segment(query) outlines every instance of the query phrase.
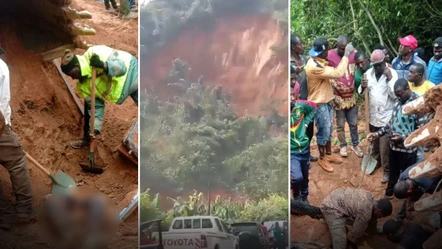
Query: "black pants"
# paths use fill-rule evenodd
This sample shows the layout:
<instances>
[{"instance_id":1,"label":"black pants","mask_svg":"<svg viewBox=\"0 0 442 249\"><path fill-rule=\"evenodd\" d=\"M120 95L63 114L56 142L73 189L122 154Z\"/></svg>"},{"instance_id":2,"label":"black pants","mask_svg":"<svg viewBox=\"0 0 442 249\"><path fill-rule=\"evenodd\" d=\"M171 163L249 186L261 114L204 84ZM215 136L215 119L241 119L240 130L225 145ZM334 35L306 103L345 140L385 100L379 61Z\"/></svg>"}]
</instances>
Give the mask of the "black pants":
<instances>
[{"instance_id":1,"label":"black pants","mask_svg":"<svg viewBox=\"0 0 442 249\"><path fill-rule=\"evenodd\" d=\"M399 178L401 172L405 170L410 166L416 163L417 158L417 154L416 152L412 153L406 153L402 152L394 151L390 148L389 159L389 164L390 168L389 172L389 180L385 194L389 196L393 195L393 188L394 186L397 182Z\"/></svg>"},{"instance_id":2,"label":"black pants","mask_svg":"<svg viewBox=\"0 0 442 249\"><path fill-rule=\"evenodd\" d=\"M117 6L116 2L114 1L116 0L104 0L105 5L106 9L110 9L110 3L111 3L113 8L116 8Z\"/></svg>"},{"instance_id":3,"label":"black pants","mask_svg":"<svg viewBox=\"0 0 442 249\"><path fill-rule=\"evenodd\" d=\"M89 133L90 125L90 115L88 110L89 108L87 104L85 102L84 107L84 111L83 122L84 120L83 129L83 139L89 140L90 138L90 131Z\"/></svg>"},{"instance_id":4,"label":"black pants","mask_svg":"<svg viewBox=\"0 0 442 249\"><path fill-rule=\"evenodd\" d=\"M312 120L312 121L308 126L306 130L306 134L308 137L310 141L310 143L312 139L314 134L314 120Z\"/></svg>"}]
</instances>

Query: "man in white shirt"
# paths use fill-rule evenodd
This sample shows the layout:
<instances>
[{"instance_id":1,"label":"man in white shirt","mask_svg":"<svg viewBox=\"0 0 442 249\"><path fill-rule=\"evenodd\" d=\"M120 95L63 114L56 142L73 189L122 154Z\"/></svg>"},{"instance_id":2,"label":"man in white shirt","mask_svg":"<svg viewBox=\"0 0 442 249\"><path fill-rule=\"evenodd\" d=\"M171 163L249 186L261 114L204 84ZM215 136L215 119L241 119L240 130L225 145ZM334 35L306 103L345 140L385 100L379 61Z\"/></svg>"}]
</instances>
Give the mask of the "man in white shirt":
<instances>
[{"instance_id":1,"label":"man in white shirt","mask_svg":"<svg viewBox=\"0 0 442 249\"><path fill-rule=\"evenodd\" d=\"M19 221L28 222L34 217L34 211L32 205L32 190L28 167L25 153L19 143L17 135L11 130L11 109L9 104L10 96L9 69L4 61L0 58L0 131L2 131L0 134L0 164L8 170L13 187L15 198L15 210L4 194L0 186L0 229L10 230L14 221L14 214Z\"/></svg>"},{"instance_id":2,"label":"man in white shirt","mask_svg":"<svg viewBox=\"0 0 442 249\"><path fill-rule=\"evenodd\" d=\"M366 74L366 79L362 79L362 82L358 89L358 93L362 94L367 87L369 90L369 132L375 132L387 125L391 118L396 97L394 93L394 85L398 78L398 74L395 70L388 68L385 61L385 55L383 51L377 48L371 55L371 60L373 67L367 70ZM384 174L382 179L382 183L388 182L389 176L389 156L390 140L388 135L384 135L374 141L373 148L376 157L378 161L384 169Z\"/></svg>"}]
</instances>

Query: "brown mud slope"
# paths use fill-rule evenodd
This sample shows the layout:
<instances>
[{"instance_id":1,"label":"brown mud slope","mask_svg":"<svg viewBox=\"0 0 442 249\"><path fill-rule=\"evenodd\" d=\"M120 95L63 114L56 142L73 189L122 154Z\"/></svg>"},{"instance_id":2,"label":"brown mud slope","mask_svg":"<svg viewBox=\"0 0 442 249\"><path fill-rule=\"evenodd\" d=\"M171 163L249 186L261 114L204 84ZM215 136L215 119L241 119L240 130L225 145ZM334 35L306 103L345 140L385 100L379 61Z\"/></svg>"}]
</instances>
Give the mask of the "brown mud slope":
<instances>
[{"instance_id":1,"label":"brown mud slope","mask_svg":"<svg viewBox=\"0 0 442 249\"><path fill-rule=\"evenodd\" d=\"M334 173L326 173L316 162L311 162L311 168L309 172L309 201L312 205L319 206L322 200L333 190L341 187L358 188L362 178L362 174L361 165L362 159L357 157L349 147L348 152L348 158L344 158L344 162L340 165L334 165ZM321 221L313 219L307 216L291 216L291 240L299 242L318 242L328 247L331 243L331 237L326 224ZM375 198L382 198L386 185L381 183L383 171L378 169L370 176L365 176L361 188L372 192ZM378 235L366 236L362 239L363 241L359 246L360 249L379 248L395 248L395 244L391 242L385 237ZM400 210L401 201L397 199L393 199L393 216L378 221L378 225L383 224L387 219L394 218L396 213ZM365 123L362 119L364 113L360 113L359 123L358 127L360 132L365 130L363 123ZM422 213L415 213L416 222L428 216L428 212ZM366 140L360 143L363 151L366 152ZM317 146L312 146L312 154L317 155ZM349 138L348 126L346 126L346 137ZM335 131L333 137L337 137ZM339 156L339 152L335 155ZM430 156L427 153L426 157Z\"/></svg>"},{"instance_id":2,"label":"brown mud slope","mask_svg":"<svg viewBox=\"0 0 442 249\"><path fill-rule=\"evenodd\" d=\"M260 15L220 19L216 21L215 27L208 30L192 29L183 31L178 36L167 43L143 68L141 75L143 88L153 89L154 93L163 98L167 99L174 95L171 87L167 86L169 71L175 58L180 58L187 62L191 69L189 73L189 80L197 81L200 75L204 75L204 83L211 84L220 84L231 92L236 112L242 114L246 112L253 114L258 114L262 113L261 109L274 105L282 114L287 114L288 79L288 59L286 49L282 49L276 57L270 47L279 46L287 39L282 33L273 17Z\"/></svg>"},{"instance_id":3,"label":"brown mud slope","mask_svg":"<svg viewBox=\"0 0 442 249\"><path fill-rule=\"evenodd\" d=\"M85 185L98 189L113 199L120 209L128 202L126 195L137 188L138 180L138 169L120 157L116 151L125 133L137 117L137 109L131 98L121 106L107 105L102 140L98 144L98 152L99 162L106 166L104 173L100 175L93 175L82 172L78 162L87 160L88 150L74 150L70 148L69 142L81 136L82 132L81 115L70 95L55 66L49 62L42 62L39 56L32 51L25 49L18 38L18 33L13 21L0 25L0 42L7 53L6 61L9 67L11 82L11 104L13 112L12 119L13 129L18 135L25 150L44 166L54 173L58 170L62 170L74 178L79 185ZM105 12L104 4L93 1L78 0L73 3L73 7L81 10L85 9L92 13L93 19L81 21L97 30L97 36L85 38L88 43L99 45L103 44L119 49L125 50L137 55L137 20L122 20ZM12 248L49 248L47 244L38 237L38 224L15 226L11 232L0 231L0 240L4 241ZM121 227L119 232L110 248L137 248L138 243L137 234L137 218L134 214ZM45 195L49 194L51 190L51 183L49 178L29 163L34 194L34 205L38 209ZM1 186L7 195L13 200L12 190L8 173L1 167L0 174Z\"/></svg>"}]
</instances>

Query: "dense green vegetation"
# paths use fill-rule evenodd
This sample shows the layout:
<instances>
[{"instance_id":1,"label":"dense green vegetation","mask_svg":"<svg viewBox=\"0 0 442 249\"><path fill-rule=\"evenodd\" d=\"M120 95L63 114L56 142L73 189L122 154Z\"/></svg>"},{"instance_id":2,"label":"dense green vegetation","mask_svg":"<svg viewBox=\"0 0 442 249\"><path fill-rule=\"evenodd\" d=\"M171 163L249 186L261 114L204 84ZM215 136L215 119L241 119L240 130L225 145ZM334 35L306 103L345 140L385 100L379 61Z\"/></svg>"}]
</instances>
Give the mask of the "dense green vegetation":
<instances>
[{"instance_id":1,"label":"dense green vegetation","mask_svg":"<svg viewBox=\"0 0 442 249\"><path fill-rule=\"evenodd\" d=\"M159 100L152 92L142 92L140 108L141 163L140 169L142 189L150 188L156 191L142 193L140 200L142 221L159 217L169 221L175 216L202 214L208 213L207 206L198 194L190 196L189 200L171 199L174 193L185 193L193 189L206 192L210 189L219 189L235 195L246 196L247 200L240 203L219 197L211 206L211 214L216 215L228 222L240 220L257 220L288 219L288 202L287 197L288 175L287 164L288 160L287 119L274 111L270 117L256 116L239 116L233 111L228 90L223 88L223 82L216 82L217 86L206 86L202 77L197 83L186 78L187 69L192 66L177 58L171 65L168 85L177 93L167 101ZM271 13L284 27L288 25L287 17L288 11L285 0L237 0L233 1L211 0L155 0L140 8L142 66L167 42L171 42L178 33L187 28L195 28L202 29L211 28L216 18L257 13ZM164 198L175 203L174 208L166 212L158 210L159 200ZM161 190L171 196L155 194Z\"/></svg>"},{"instance_id":2,"label":"dense green vegetation","mask_svg":"<svg viewBox=\"0 0 442 249\"><path fill-rule=\"evenodd\" d=\"M182 91L172 102L162 102L150 94L144 93L144 102L140 105L141 111L141 155L142 167L141 175L143 183L154 184L162 184L167 188L180 190L205 189L209 186L213 189L222 189L238 194L244 194L253 199L265 198L270 194L276 194L287 195L287 163L288 157L286 132L287 128L286 118L275 114L268 118L261 116L252 116L240 117L235 114L231 106L229 94L219 86L208 87L201 83L189 83L179 77L179 82L169 84L178 88ZM186 67L174 67L170 75L172 81L182 74L179 70ZM270 133L270 127L280 131L277 136Z\"/></svg>"},{"instance_id":3,"label":"dense green vegetation","mask_svg":"<svg viewBox=\"0 0 442 249\"><path fill-rule=\"evenodd\" d=\"M350 0L346 1L334 0L291 0L291 15L290 24L292 32L299 34L305 41L306 47L310 47L315 38L321 36L331 39L335 39L341 34L348 34L357 48L362 49L367 52L372 51L374 46L381 44L388 47L394 57L399 45L396 39L412 33L418 40L420 47L425 47L427 54L432 52L431 46L433 40L442 34L442 26L437 23L442 18L442 8L439 1L420 0L412 1L390 0L391 1L368 0Z\"/></svg>"},{"instance_id":4,"label":"dense green vegetation","mask_svg":"<svg viewBox=\"0 0 442 249\"><path fill-rule=\"evenodd\" d=\"M287 198L276 195L272 195L259 201L249 201L235 202L228 198L224 198L217 196L215 201L210 204L210 214L218 217L229 223L244 221L282 220L287 219L288 207ZM209 210L208 203L202 202L202 193L195 192L185 200L179 198L175 199L167 197L169 201L173 202L173 208L165 212L159 211L159 201L161 197L157 194L152 196L149 190L141 194L140 202L141 206L140 219L143 222L159 218L164 220L164 227L167 229L174 217L200 215L209 215Z\"/></svg>"}]
</instances>

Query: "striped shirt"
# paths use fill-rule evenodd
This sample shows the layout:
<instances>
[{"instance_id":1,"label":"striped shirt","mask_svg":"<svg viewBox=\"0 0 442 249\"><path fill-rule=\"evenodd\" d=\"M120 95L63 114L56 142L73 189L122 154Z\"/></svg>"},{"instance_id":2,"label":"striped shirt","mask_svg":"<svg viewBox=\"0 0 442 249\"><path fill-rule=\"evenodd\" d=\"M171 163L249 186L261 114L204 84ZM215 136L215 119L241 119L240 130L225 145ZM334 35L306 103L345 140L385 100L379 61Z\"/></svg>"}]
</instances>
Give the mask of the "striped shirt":
<instances>
[{"instance_id":1,"label":"striped shirt","mask_svg":"<svg viewBox=\"0 0 442 249\"><path fill-rule=\"evenodd\" d=\"M410 135L413 132L422 126L427 123L426 115L418 115L414 114L410 115L402 115L402 106L418 98L417 94L413 92L412 96L403 104L402 104L400 100L396 100L394 104L392 116L388 124L380 129L376 133L378 137L382 136L386 134L391 137L396 133L400 134L404 139ZM413 153L417 151L417 147L413 147L407 148L404 146L403 141L400 143L395 143L390 140L390 148L395 151L406 153Z\"/></svg>"}]
</instances>

